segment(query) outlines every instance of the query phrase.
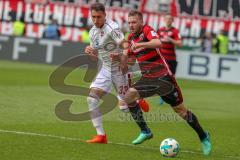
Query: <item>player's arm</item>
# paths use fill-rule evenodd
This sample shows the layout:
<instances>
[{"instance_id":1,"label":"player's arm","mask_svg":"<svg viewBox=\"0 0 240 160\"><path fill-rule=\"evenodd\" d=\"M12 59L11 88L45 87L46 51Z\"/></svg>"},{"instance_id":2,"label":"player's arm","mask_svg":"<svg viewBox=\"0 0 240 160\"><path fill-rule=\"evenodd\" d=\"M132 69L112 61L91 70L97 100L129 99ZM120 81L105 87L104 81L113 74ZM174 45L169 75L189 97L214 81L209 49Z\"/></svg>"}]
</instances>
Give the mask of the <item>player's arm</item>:
<instances>
[{"instance_id":1,"label":"player's arm","mask_svg":"<svg viewBox=\"0 0 240 160\"><path fill-rule=\"evenodd\" d=\"M92 47L93 45L92 34L91 30L89 34L90 38L90 45L86 46L85 49L85 53L92 57L92 58L97 59L97 50Z\"/></svg>"},{"instance_id":2,"label":"player's arm","mask_svg":"<svg viewBox=\"0 0 240 160\"><path fill-rule=\"evenodd\" d=\"M132 45L132 49L147 48L159 48L161 44L161 42L157 33L150 27L147 28L143 30L145 31L143 31L145 36L148 40L148 42L134 43Z\"/></svg>"},{"instance_id":3,"label":"player's arm","mask_svg":"<svg viewBox=\"0 0 240 160\"><path fill-rule=\"evenodd\" d=\"M169 37L166 38L167 41L169 41L175 45L179 47L182 47L182 40L178 30L176 30L178 29L174 30L173 38Z\"/></svg>"},{"instance_id":4,"label":"player's arm","mask_svg":"<svg viewBox=\"0 0 240 160\"><path fill-rule=\"evenodd\" d=\"M115 42L117 43L120 48L124 49L124 47L127 47L127 42L124 37L124 35L120 28L118 27L117 27L111 31L110 35ZM110 52L110 56L112 60L113 61L121 61L121 54L117 53L113 53L115 52L111 53Z\"/></svg>"},{"instance_id":5,"label":"player's arm","mask_svg":"<svg viewBox=\"0 0 240 160\"><path fill-rule=\"evenodd\" d=\"M160 39L156 39L158 38L154 39L153 39L147 42L135 43L132 44L132 48L134 49L145 48L159 48L161 44L161 43Z\"/></svg>"},{"instance_id":6,"label":"player's arm","mask_svg":"<svg viewBox=\"0 0 240 160\"><path fill-rule=\"evenodd\" d=\"M180 39L176 40L172 38L168 37L167 36L166 40L169 41L175 45L179 47L183 46L182 45L182 40Z\"/></svg>"}]
</instances>

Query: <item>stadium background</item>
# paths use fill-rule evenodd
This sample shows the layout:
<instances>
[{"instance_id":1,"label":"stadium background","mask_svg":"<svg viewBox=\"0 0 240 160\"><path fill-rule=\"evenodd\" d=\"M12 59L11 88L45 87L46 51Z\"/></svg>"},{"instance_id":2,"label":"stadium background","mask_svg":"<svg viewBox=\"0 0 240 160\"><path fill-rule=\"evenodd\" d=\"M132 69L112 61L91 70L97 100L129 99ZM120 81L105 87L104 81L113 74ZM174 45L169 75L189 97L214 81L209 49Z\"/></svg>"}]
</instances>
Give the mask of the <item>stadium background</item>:
<instances>
[{"instance_id":1,"label":"stadium background","mask_svg":"<svg viewBox=\"0 0 240 160\"><path fill-rule=\"evenodd\" d=\"M120 113L118 108L104 116L104 123L109 134L110 144L106 146L92 145L87 145L81 141L88 138L94 133L90 122L65 122L57 118L54 111L54 107L60 100L68 98L74 100L72 112L82 112L87 110L87 105L85 101L85 97L79 96L63 95L52 90L48 85L48 78L57 66L72 57L83 53L84 47L88 44L83 42L83 33L92 25L89 15L89 4L95 1L81 0L72 1L20 0L2 0L0 4L0 115L0 151L1 159L137 159L162 159L158 151L159 142L167 137L174 137L179 141L182 149L177 159L204 159L201 153L197 138L179 117L174 116L173 112L167 105L159 106L157 97L150 98L151 112L146 116L155 134L154 139L139 147L134 147L128 144L137 133L137 128L128 115ZM170 12L175 18L174 25L178 28L183 39L183 47L176 49L179 63L177 73L178 80L183 92L187 106L199 115L201 121L211 133L214 146L213 154L208 159L240 159L238 143L239 137L239 125L240 65L240 0L173 0L169 1L163 0L108 0L102 1L106 5L109 18L113 19L124 28L126 24L128 9L140 9L144 15L145 22L156 29L163 25L163 16L165 12ZM229 50L228 54L210 53L208 54L201 52L201 38L207 32L217 34L224 29L229 40L228 46ZM52 22L52 18L56 19L61 33L61 40L51 40L42 38L45 27ZM66 81L77 86L81 85L86 86L90 85L82 80L85 69L81 68L72 73ZM14 36L13 31L13 23L24 16L25 32L23 36Z\"/></svg>"}]
</instances>

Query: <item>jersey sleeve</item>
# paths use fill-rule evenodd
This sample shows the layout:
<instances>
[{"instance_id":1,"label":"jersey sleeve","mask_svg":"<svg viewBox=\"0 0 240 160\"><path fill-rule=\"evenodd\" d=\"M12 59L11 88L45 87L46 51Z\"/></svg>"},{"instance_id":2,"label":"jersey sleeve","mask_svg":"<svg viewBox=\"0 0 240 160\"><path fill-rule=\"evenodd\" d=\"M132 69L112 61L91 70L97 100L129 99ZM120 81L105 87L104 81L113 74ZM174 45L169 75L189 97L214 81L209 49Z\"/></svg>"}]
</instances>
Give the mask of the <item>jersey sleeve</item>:
<instances>
[{"instance_id":1,"label":"jersey sleeve","mask_svg":"<svg viewBox=\"0 0 240 160\"><path fill-rule=\"evenodd\" d=\"M159 37L156 31L155 31L149 26L145 26L143 29L144 34L145 36L149 41L153 39L158 39Z\"/></svg>"},{"instance_id":2,"label":"jersey sleeve","mask_svg":"<svg viewBox=\"0 0 240 160\"><path fill-rule=\"evenodd\" d=\"M110 35L115 42L119 44L121 42L124 40L124 35L120 28L115 28L111 30Z\"/></svg>"}]
</instances>

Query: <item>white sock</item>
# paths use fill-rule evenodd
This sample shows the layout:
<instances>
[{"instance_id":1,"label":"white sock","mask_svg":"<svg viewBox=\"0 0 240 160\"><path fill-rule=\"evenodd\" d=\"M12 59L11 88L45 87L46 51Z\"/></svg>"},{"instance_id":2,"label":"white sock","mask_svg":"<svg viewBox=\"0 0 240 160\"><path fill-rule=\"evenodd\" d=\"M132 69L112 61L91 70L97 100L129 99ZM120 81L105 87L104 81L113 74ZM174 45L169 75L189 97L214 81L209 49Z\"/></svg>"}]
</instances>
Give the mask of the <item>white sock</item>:
<instances>
[{"instance_id":1,"label":"white sock","mask_svg":"<svg viewBox=\"0 0 240 160\"><path fill-rule=\"evenodd\" d=\"M102 120L102 116L100 111L98 107L98 101L99 103L98 99L92 97L88 97L87 100L89 108L89 111L92 111L91 117L92 115L92 121L93 125L96 129L98 135L104 135L105 133L103 127Z\"/></svg>"}]
</instances>

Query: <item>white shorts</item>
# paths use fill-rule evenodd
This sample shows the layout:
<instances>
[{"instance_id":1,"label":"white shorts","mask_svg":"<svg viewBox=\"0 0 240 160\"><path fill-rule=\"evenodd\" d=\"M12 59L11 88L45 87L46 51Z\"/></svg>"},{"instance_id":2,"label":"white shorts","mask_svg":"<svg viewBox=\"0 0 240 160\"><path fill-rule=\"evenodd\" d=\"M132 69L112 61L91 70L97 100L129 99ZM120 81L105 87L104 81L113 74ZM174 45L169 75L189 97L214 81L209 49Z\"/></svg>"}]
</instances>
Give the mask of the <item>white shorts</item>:
<instances>
[{"instance_id":1,"label":"white shorts","mask_svg":"<svg viewBox=\"0 0 240 160\"><path fill-rule=\"evenodd\" d=\"M115 89L118 94L118 96L117 96L119 100L123 100L124 98L125 93L126 93L130 86L130 74L126 73L128 74L123 75L121 71L113 71L111 72L106 69L103 67L102 67L95 79L90 86L90 88L98 88L106 92L107 93L111 92L112 85L113 85Z\"/></svg>"}]
</instances>

